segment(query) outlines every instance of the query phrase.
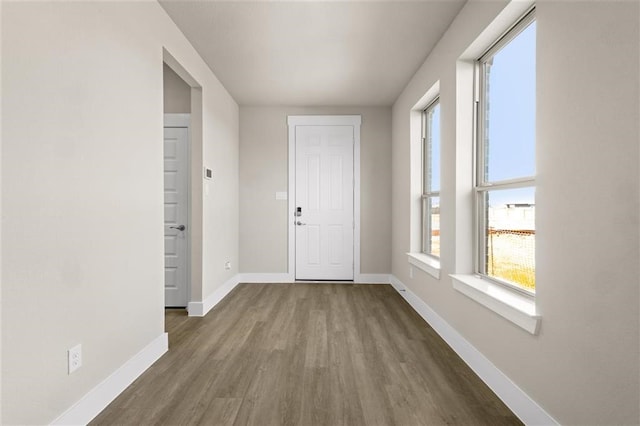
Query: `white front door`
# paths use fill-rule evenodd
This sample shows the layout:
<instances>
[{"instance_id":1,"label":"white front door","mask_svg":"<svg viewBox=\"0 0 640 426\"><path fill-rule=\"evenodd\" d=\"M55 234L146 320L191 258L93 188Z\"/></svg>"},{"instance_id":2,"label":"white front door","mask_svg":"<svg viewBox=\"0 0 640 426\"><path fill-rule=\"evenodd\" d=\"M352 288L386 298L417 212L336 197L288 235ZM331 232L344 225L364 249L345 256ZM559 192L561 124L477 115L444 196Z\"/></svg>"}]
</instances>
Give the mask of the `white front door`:
<instances>
[{"instance_id":1,"label":"white front door","mask_svg":"<svg viewBox=\"0 0 640 426\"><path fill-rule=\"evenodd\" d=\"M345 125L295 126L295 204L296 208L295 227L295 278L301 280L354 280L354 127Z\"/></svg>"},{"instance_id":2,"label":"white front door","mask_svg":"<svg viewBox=\"0 0 640 426\"><path fill-rule=\"evenodd\" d=\"M170 128L166 127L164 131L164 230L165 252L165 307L186 307L188 294L187 270L188 264L187 254L188 242L187 238L188 208L188 128Z\"/></svg>"}]
</instances>

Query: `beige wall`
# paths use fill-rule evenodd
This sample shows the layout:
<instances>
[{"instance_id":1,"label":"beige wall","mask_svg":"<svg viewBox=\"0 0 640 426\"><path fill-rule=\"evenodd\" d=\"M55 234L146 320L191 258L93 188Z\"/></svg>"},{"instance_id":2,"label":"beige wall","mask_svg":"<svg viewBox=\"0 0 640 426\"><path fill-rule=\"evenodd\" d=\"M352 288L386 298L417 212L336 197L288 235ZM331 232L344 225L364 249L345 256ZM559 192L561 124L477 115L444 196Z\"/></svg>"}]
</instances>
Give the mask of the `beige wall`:
<instances>
[{"instance_id":1,"label":"beige wall","mask_svg":"<svg viewBox=\"0 0 640 426\"><path fill-rule=\"evenodd\" d=\"M72 2L2 3L2 292L2 424L48 424L164 332L163 285L163 46L178 60L202 88L202 157L214 170L216 179L203 199L203 271L199 299L207 296L238 271L238 107L157 2ZM67 376L66 350L79 343L83 346L83 367ZM235 268L225 272L224 260L231 260Z\"/></svg>"},{"instance_id":2,"label":"beige wall","mask_svg":"<svg viewBox=\"0 0 640 426\"><path fill-rule=\"evenodd\" d=\"M537 4L538 39L537 86L537 286L536 305L543 319L539 336L531 335L452 289L450 273L469 273L470 240L470 159L471 133L460 120L470 119L470 99L460 95L465 82L455 62L502 10L506 2L469 2L393 106L393 273L561 424L638 424L639 420L639 222L638 127L639 105L639 6L637 2L563 2L547 1ZM411 227L416 194L411 192L410 111L438 80L442 112L442 179L441 208L442 268L440 281L416 269L410 279L406 253L411 247ZM583 205L580 216L567 214Z\"/></svg>"},{"instance_id":3,"label":"beige wall","mask_svg":"<svg viewBox=\"0 0 640 426\"><path fill-rule=\"evenodd\" d=\"M191 89L189 85L168 66L165 64L163 67L163 85L164 113L187 113L191 112Z\"/></svg>"},{"instance_id":4,"label":"beige wall","mask_svg":"<svg viewBox=\"0 0 640 426\"><path fill-rule=\"evenodd\" d=\"M329 107L315 108L293 107L240 107L240 247L241 271L253 273L287 273L287 201L275 201L275 191L287 191L288 180L288 138L287 115L338 115L357 114L362 116L361 137L361 273L389 273L391 238L390 219L391 209L390 202L391 164L390 159L391 121L391 110L387 107Z\"/></svg>"}]
</instances>

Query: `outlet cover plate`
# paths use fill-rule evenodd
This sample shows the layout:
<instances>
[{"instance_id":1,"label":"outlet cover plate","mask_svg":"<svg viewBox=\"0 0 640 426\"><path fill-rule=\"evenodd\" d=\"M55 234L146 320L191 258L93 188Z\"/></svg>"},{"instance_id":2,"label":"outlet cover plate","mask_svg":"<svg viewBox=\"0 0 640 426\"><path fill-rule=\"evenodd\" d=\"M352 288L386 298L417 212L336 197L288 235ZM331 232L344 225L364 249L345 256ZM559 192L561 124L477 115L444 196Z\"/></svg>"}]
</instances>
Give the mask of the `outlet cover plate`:
<instances>
[{"instance_id":1,"label":"outlet cover plate","mask_svg":"<svg viewBox=\"0 0 640 426\"><path fill-rule=\"evenodd\" d=\"M79 344L68 350L68 374L72 374L72 373L82 366L82 351L81 344Z\"/></svg>"}]
</instances>

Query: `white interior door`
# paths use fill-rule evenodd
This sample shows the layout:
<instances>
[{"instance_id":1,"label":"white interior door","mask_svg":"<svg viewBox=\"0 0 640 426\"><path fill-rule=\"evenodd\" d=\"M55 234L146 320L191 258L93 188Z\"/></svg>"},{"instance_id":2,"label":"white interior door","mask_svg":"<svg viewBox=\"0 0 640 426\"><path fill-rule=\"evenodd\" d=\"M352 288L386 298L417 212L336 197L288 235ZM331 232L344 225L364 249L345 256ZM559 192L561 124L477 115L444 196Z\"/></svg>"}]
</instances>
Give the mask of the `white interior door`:
<instances>
[{"instance_id":1,"label":"white interior door","mask_svg":"<svg viewBox=\"0 0 640 426\"><path fill-rule=\"evenodd\" d=\"M188 128L170 128L166 127L164 131L164 230L165 252L165 307L186 307L188 295L188 275L187 271L188 261L188 232L187 228L188 210Z\"/></svg>"},{"instance_id":2,"label":"white interior door","mask_svg":"<svg viewBox=\"0 0 640 426\"><path fill-rule=\"evenodd\" d=\"M354 280L354 126L338 125L320 125L318 126L295 126L295 204L297 213L295 231L295 278L302 280Z\"/></svg>"}]
</instances>

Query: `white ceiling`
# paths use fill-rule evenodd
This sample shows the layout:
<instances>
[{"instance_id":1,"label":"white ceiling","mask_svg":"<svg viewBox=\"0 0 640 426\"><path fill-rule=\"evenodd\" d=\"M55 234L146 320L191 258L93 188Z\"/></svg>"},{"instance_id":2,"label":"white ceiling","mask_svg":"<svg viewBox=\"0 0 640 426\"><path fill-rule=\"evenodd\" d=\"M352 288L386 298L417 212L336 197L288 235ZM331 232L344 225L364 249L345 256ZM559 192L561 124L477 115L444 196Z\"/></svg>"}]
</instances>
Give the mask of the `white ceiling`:
<instances>
[{"instance_id":1,"label":"white ceiling","mask_svg":"<svg viewBox=\"0 0 640 426\"><path fill-rule=\"evenodd\" d=\"M161 4L237 102L241 105L291 105L302 106L391 105L447 28L466 0L382 1L226 1L160 0Z\"/></svg>"}]
</instances>

